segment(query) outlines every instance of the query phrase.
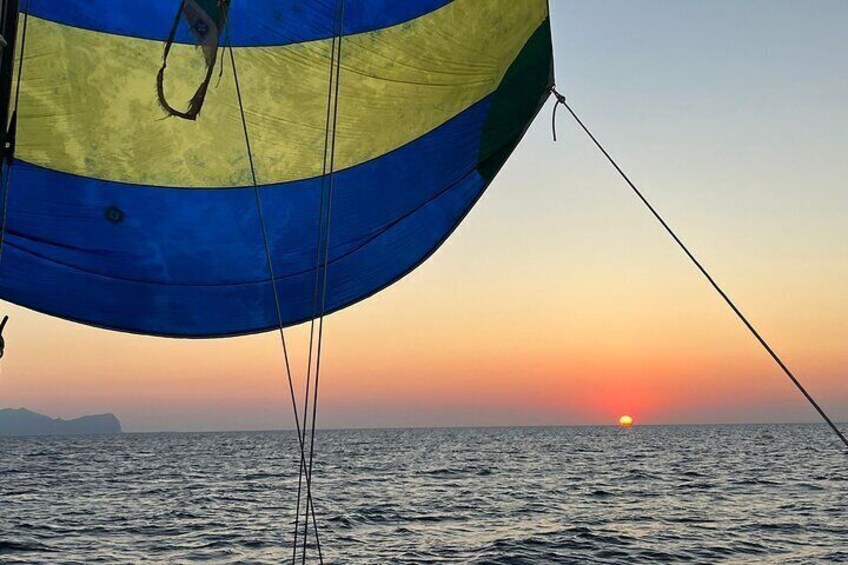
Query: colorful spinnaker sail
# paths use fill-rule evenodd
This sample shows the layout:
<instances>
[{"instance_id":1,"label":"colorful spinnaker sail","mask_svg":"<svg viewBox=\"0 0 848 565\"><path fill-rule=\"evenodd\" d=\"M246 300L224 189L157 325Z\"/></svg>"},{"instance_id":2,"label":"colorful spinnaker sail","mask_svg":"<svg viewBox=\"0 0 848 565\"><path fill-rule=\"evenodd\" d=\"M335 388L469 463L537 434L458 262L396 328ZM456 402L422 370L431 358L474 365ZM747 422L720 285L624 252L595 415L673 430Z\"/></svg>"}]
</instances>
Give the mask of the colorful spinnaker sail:
<instances>
[{"instance_id":1,"label":"colorful spinnaker sail","mask_svg":"<svg viewBox=\"0 0 848 565\"><path fill-rule=\"evenodd\" d=\"M216 69L195 121L169 117L157 97L157 78L182 2L174 0L31 0L23 52L15 160L7 190L6 231L0 279L0 297L41 312L109 329L167 336L227 336L268 330L278 325L240 109L244 108L284 324L289 325L313 318L320 210L326 186L324 156L331 63L336 27L342 29L333 199L327 274L326 311L334 311L366 298L407 274L434 252L459 224L505 162L548 95L552 82L552 54L547 0L346 0L343 23L333 0L244 0L191 2L194 11L177 19L164 82L165 99L186 105L205 76L211 56L203 34L214 33L219 52ZM240 108L227 48L232 46L243 100ZM196 28L225 21L226 31Z\"/></svg>"}]
</instances>

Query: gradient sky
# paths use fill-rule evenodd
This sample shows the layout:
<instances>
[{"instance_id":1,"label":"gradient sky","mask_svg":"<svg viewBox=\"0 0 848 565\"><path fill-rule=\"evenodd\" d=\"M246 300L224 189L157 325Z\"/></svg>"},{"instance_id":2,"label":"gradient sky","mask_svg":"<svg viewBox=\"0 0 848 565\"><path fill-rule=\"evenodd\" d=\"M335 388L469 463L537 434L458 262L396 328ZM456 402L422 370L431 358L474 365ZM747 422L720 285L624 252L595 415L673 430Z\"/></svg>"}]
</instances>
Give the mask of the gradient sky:
<instances>
[{"instance_id":1,"label":"gradient sky","mask_svg":"<svg viewBox=\"0 0 848 565\"><path fill-rule=\"evenodd\" d=\"M452 239L415 273L374 298L327 319L325 364L322 372L320 422L325 427L614 423L621 413L631 413L639 423L767 422L817 421L814 413L563 112L559 122L560 143L551 143L549 108L544 111L508 165ZM848 421L848 125L848 3L843 1L552 1L559 88L617 159L836 419ZM213 341L178 341L116 334L60 321L4 304L11 317L0 379L0 407L26 407L58 417L113 411L130 431L264 429L292 426L277 334ZM304 327L288 332L298 374L305 364Z\"/></svg>"}]
</instances>

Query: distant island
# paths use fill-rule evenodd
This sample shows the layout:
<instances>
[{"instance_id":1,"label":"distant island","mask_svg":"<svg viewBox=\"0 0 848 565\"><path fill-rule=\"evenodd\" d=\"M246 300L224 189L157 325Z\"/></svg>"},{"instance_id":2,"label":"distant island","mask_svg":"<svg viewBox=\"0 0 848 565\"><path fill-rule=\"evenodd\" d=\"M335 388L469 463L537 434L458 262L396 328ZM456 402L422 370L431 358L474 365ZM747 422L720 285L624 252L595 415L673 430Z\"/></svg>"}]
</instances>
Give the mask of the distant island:
<instances>
[{"instance_id":1,"label":"distant island","mask_svg":"<svg viewBox=\"0 0 848 565\"><path fill-rule=\"evenodd\" d=\"M23 436L55 436L120 434L122 430L120 421L112 414L92 415L68 420L53 418L25 409L0 409L0 437Z\"/></svg>"}]
</instances>

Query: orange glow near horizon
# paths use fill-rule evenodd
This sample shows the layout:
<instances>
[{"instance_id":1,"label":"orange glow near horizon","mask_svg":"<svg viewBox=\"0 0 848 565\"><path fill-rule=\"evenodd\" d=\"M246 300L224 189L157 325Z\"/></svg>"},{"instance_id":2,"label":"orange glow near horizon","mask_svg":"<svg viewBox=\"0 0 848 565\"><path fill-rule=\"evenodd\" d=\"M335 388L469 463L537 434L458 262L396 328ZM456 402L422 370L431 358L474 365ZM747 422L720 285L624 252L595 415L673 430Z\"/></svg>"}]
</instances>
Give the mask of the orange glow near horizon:
<instances>
[{"instance_id":1,"label":"orange glow near horizon","mask_svg":"<svg viewBox=\"0 0 848 565\"><path fill-rule=\"evenodd\" d=\"M594 309L581 312L579 300L561 296L548 303L503 304L495 313L490 308L496 296L469 283L448 289L433 282L426 269L422 276L404 281L373 300L327 318L320 390L319 421L323 427L354 427L601 424L617 421L622 414L639 414L641 423L674 423L772 421L815 421L815 416L770 363L720 309L717 314L691 313L657 322L638 302L612 301L619 317ZM25 407L57 417L74 417L90 413L114 412L129 430L267 429L293 426L278 338L274 333L216 341L168 340L125 335L88 328L12 307L0 382L0 407ZM817 356L822 339L791 341L777 333L781 343L791 343L791 358L804 372L806 384L839 419L845 419L846 381L831 367L848 362L845 351ZM286 331L298 396L301 401L308 328L303 326ZM690 318L703 320L694 337L687 334ZM523 318L512 310L524 309Z\"/></svg>"},{"instance_id":2,"label":"orange glow near horizon","mask_svg":"<svg viewBox=\"0 0 848 565\"><path fill-rule=\"evenodd\" d=\"M627 415L623 415L618 419L619 426L624 427L632 427L634 424L634 420L631 416Z\"/></svg>"}]
</instances>

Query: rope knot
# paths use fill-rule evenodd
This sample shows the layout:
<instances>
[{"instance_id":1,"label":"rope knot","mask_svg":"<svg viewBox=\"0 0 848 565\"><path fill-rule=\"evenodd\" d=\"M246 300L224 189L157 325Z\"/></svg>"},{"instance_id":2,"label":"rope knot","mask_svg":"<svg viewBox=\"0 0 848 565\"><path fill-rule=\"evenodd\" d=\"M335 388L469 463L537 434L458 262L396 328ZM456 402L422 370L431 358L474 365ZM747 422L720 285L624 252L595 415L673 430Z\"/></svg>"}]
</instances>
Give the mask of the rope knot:
<instances>
[{"instance_id":1,"label":"rope knot","mask_svg":"<svg viewBox=\"0 0 848 565\"><path fill-rule=\"evenodd\" d=\"M563 95L558 91L557 90L555 86L551 88L551 92L557 100L557 104L561 104L565 105L566 103L566 97Z\"/></svg>"}]
</instances>

